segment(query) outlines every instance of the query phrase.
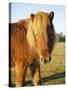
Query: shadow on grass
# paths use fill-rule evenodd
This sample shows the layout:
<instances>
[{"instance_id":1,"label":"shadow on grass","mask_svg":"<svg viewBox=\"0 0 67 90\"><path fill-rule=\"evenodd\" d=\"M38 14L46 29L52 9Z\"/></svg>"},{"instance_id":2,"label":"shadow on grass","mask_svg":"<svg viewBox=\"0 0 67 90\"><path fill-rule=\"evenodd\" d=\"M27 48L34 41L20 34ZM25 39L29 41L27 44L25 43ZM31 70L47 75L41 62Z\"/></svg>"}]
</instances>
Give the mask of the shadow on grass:
<instances>
[{"instance_id":1,"label":"shadow on grass","mask_svg":"<svg viewBox=\"0 0 67 90\"><path fill-rule=\"evenodd\" d=\"M45 77L41 79L41 83L48 82L48 81L57 79L65 77L65 72L60 72L62 73L58 73L54 75L48 76L50 77ZM28 81L26 81L24 86L33 86L33 82L30 80Z\"/></svg>"}]
</instances>

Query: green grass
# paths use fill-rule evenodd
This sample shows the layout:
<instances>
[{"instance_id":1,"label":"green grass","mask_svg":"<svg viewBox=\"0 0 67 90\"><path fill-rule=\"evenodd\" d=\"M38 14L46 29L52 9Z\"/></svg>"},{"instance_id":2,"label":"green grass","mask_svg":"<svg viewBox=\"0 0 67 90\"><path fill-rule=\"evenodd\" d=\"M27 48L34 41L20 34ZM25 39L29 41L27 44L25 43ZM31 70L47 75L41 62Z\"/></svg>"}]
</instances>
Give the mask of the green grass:
<instances>
[{"instance_id":1,"label":"green grass","mask_svg":"<svg viewBox=\"0 0 67 90\"><path fill-rule=\"evenodd\" d=\"M42 64L40 65L41 67L41 79L42 77L41 84L44 85L50 85L63 84L65 83L65 44L63 43L56 43L56 44L53 50L52 55L52 59L50 63L46 64ZM31 81L32 80L31 75L29 68L28 68L26 76L26 82L29 81ZM12 75L12 81L14 85L14 78L15 76L13 72ZM33 84L30 82L26 85L29 86ZM14 70L11 71L14 72Z\"/></svg>"}]
</instances>

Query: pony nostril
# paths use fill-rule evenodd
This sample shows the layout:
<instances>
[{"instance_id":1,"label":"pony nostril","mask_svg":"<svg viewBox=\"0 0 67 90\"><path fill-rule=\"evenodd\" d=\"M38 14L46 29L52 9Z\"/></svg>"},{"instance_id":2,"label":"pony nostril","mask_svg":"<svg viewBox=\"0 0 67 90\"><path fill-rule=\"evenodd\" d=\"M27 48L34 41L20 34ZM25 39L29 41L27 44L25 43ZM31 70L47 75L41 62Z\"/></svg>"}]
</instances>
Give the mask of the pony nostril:
<instances>
[{"instance_id":1,"label":"pony nostril","mask_svg":"<svg viewBox=\"0 0 67 90\"><path fill-rule=\"evenodd\" d=\"M44 58L41 56L40 55L40 59L43 63L44 62Z\"/></svg>"},{"instance_id":2,"label":"pony nostril","mask_svg":"<svg viewBox=\"0 0 67 90\"><path fill-rule=\"evenodd\" d=\"M41 55L40 57L41 61L43 58Z\"/></svg>"}]
</instances>

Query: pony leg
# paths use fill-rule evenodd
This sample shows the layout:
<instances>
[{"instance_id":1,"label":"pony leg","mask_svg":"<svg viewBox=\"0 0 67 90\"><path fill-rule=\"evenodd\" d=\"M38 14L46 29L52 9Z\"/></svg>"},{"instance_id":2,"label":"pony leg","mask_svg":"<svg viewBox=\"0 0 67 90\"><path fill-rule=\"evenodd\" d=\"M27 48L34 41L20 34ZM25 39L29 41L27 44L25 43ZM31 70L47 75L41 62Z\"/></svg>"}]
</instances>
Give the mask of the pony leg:
<instances>
[{"instance_id":1,"label":"pony leg","mask_svg":"<svg viewBox=\"0 0 67 90\"><path fill-rule=\"evenodd\" d=\"M16 87L20 87L24 85L26 72L27 68L27 66L24 62L23 64L21 63L16 63L15 67L16 75L15 81L16 85Z\"/></svg>"},{"instance_id":2,"label":"pony leg","mask_svg":"<svg viewBox=\"0 0 67 90\"><path fill-rule=\"evenodd\" d=\"M38 63L34 64L31 64L30 67L32 75L33 82L35 86L37 86L41 84L41 80L40 71L40 64Z\"/></svg>"}]
</instances>

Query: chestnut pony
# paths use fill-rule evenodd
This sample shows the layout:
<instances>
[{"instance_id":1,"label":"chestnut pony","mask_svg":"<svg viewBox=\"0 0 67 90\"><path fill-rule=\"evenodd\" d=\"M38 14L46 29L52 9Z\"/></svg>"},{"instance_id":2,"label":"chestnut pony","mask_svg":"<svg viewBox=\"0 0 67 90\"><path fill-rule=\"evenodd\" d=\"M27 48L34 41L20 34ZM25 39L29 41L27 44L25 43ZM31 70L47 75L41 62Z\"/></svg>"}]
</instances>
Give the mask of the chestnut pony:
<instances>
[{"instance_id":1,"label":"chestnut pony","mask_svg":"<svg viewBox=\"0 0 67 90\"><path fill-rule=\"evenodd\" d=\"M39 12L35 14L31 14L29 19L19 21L19 22L14 23L10 23L9 26L9 33L10 31L9 36L9 57L10 59L9 64L10 70L9 75L10 75L9 77L11 83L11 81L11 67L14 66L15 70L15 83L16 87L24 85L26 72L27 71L27 67L29 66L31 71L32 78L34 85L40 85L41 83L40 66L40 60L41 60L45 63L49 62L51 59L51 54L54 44L55 37L55 33L53 23L54 13L53 11L49 13L43 12ZM10 86L11 84L10 82Z\"/></svg>"}]
</instances>

